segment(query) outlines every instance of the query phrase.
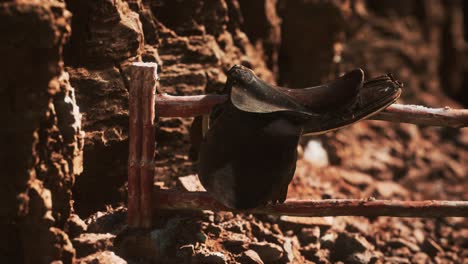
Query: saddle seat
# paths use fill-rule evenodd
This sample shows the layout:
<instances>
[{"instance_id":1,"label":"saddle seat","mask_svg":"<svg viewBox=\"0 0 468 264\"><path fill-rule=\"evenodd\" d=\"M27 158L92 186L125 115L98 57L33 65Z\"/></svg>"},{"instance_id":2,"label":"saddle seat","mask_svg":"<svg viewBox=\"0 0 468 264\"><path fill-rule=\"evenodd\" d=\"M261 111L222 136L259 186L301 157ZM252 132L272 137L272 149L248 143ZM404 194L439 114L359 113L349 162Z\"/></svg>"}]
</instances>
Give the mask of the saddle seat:
<instances>
[{"instance_id":1,"label":"saddle seat","mask_svg":"<svg viewBox=\"0 0 468 264\"><path fill-rule=\"evenodd\" d=\"M241 66L235 66L229 71L224 93L231 97L227 101L214 107L210 116L209 129L203 137L201 124L198 130L200 141L191 142L198 151L198 175L202 184L211 195L226 206L238 209L247 209L265 205L269 203L283 203L287 196L288 186L295 174L298 142L303 134L320 134L347 126L378 112L397 100L401 92L401 84L390 75L385 75L363 82L364 74L361 69L354 70L334 81L323 85L301 89L291 89L269 85L256 76L251 70Z\"/></svg>"},{"instance_id":2,"label":"saddle seat","mask_svg":"<svg viewBox=\"0 0 468 264\"><path fill-rule=\"evenodd\" d=\"M347 106L355 101L360 89L362 88L364 79L364 72L360 69L356 69L329 83L312 87L297 89L292 89L270 85L259 78L249 69L239 65L232 67L228 74L229 78L226 87L226 93L230 94L231 102L240 110L253 113L271 113L284 111L298 113L308 116L316 116L326 112Z\"/></svg>"}]
</instances>

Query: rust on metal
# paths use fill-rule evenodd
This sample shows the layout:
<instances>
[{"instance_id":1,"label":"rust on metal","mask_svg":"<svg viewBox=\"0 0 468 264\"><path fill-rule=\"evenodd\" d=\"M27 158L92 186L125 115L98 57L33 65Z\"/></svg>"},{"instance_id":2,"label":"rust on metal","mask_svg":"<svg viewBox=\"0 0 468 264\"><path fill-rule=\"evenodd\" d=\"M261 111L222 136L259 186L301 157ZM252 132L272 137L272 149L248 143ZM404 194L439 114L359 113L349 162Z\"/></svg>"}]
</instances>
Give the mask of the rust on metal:
<instances>
[{"instance_id":1,"label":"rust on metal","mask_svg":"<svg viewBox=\"0 0 468 264\"><path fill-rule=\"evenodd\" d=\"M128 172L128 224L134 227L138 226L140 222L139 208L140 202L139 203L140 195L140 167L142 140L141 100L141 90L140 88L141 82L134 81L138 75L139 68L133 68L131 67L129 71L133 79L130 83L129 100L129 149Z\"/></svg>"},{"instance_id":2,"label":"rust on metal","mask_svg":"<svg viewBox=\"0 0 468 264\"><path fill-rule=\"evenodd\" d=\"M379 113L370 117L369 120L378 120L401 123L410 123L419 125L434 126L442 126L458 128L468 126L468 109L435 108L431 108L415 105L409 105L393 104L388 107ZM165 94L159 94L156 98L156 107L159 117L185 117L198 116L208 114L215 105L227 101L227 95L207 95L185 96L173 96Z\"/></svg>"},{"instance_id":3,"label":"rust on metal","mask_svg":"<svg viewBox=\"0 0 468 264\"><path fill-rule=\"evenodd\" d=\"M128 186L128 224L133 227L151 227L152 213L158 210L204 210L227 211L261 214L300 216L369 216L420 217L468 217L468 201L403 201L364 199L312 200L288 200L282 204L270 205L249 210L234 210L225 206L211 197L207 192L189 192L155 189L153 184L154 168L155 125L154 121L156 117L189 117L209 114L214 105L227 101L227 95L172 96L165 94L155 95L157 82L156 70L158 66L154 63L133 63L129 69L130 80L129 113L130 111L129 136ZM420 125L457 127L468 127L468 110L443 108L435 109L419 106L394 104L369 119L396 122L402 122Z\"/></svg>"},{"instance_id":4,"label":"rust on metal","mask_svg":"<svg viewBox=\"0 0 468 264\"><path fill-rule=\"evenodd\" d=\"M155 132L155 96L157 81L157 64L153 63L133 63L129 68L130 78L129 82L130 86L129 106L130 112L129 157L128 178L128 217L129 225L133 227L150 227L152 222L152 198L154 170Z\"/></svg>"},{"instance_id":5,"label":"rust on metal","mask_svg":"<svg viewBox=\"0 0 468 264\"><path fill-rule=\"evenodd\" d=\"M206 95L184 96L174 96L166 94L158 94L156 97L156 109L158 116L163 117L187 117L198 116L202 115L209 114L212 108L217 104L222 103L226 101L227 97L226 95Z\"/></svg>"},{"instance_id":6,"label":"rust on metal","mask_svg":"<svg viewBox=\"0 0 468 264\"><path fill-rule=\"evenodd\" d=\"M382 216L405 217L468 217L468 201L436 201L432 200L424 201L405 201L385 200L363 199L337 199L315 200L300 200L288 199L284 204L269 205L249 210L234 210L223 205L215 200L206 192L194 192L163 190L158 189L153 192L155 204L152 210L200 210L231 211L256 214L282 215L311 217L328 216L365 216L369 217Z\"/></svg>"}]
</instances>

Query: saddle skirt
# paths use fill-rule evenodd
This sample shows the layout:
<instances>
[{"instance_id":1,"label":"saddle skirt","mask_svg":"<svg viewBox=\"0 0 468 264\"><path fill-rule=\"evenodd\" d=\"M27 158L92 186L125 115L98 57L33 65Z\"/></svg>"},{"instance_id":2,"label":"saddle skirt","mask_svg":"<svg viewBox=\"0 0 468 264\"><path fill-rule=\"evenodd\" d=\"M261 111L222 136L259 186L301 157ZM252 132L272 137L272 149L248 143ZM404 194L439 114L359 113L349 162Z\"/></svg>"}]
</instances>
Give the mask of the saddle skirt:
<instances>
[{"instance_id":1,"label":"saddle skirt","mask_svg":"<svg viewBox=\"0 0 468 264\"><path fill-rule=\"evenodd\" d=\"M320 134L352 124L378 112L397 100L400 94L402 85L390 75L381 76L364 82L364 72L360 69L352 71L333 82L315 87L299 89L292 89L268 85L254 74L250 69L235 65L228 73L228 79L223 92L229 95L229 100L222 104L215 106L210 116L210 127L200 144L198 155L198 173L201 183L214 198L231 208L240 209L247 209L265 205L269 203L283 203L286 199L288 186L294 176L297 156L297 145L302 134Z\"/></svg>"}]
</instances>

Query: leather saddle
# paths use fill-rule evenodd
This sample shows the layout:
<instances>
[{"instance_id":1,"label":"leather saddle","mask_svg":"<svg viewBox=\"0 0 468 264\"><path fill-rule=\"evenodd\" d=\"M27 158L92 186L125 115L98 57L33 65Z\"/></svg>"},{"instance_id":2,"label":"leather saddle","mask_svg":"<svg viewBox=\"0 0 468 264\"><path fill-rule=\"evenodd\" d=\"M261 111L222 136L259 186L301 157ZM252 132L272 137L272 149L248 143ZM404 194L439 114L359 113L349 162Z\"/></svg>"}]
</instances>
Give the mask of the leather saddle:
<instances>
[{"instance_id":1,"label":"leather saddle","mask_svg":"<svg viewBox=\"0 0 468 264\"><path fill-rule=\"evenodd\" d=\"M296 150L300 137L304 134L320 134L346 126L375 114L397 100L400 94L402 85L390 75L381 76L364 82L364 72L360 69L354 70L328 84L302 89L291 89L269 85L256 76L250 69L236 65L230 69L224 92L230 98L225 103L215 106L210 116L210 126L200 143L198 154L198 173L202 184L213 197L229 207L239 209L248 209L272 203L282 203L286 200L288 186L295 172L297 155ZM198 142L192 142L193 146Z\"/></svg>"}]
</instances>

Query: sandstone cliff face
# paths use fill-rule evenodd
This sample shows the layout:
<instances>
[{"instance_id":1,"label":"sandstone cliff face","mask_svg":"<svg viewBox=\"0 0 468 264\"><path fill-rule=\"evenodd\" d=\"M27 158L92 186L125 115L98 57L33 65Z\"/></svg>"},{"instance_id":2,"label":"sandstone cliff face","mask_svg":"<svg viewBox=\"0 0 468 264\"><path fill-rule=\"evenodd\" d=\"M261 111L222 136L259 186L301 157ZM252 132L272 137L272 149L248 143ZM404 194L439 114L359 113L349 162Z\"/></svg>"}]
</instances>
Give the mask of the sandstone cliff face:
<instances>
[{"instance_id":1,"label":"sandstone cliff face","mask_svg":"<svg viewBox=\"0 0 468 264\"><path fill-rule=\"evenodd\" d=\"M74 95L74 91L68 82L68 74L63 72L62 47L70 33L70 14L59 1L49 1L45 4L34 1L0 3L0 28L3 40L0 44L0 54L2 58L0 96L0 107L2 127L0 137L2 150L0 168L1 173L0 192L1 221L0 232L5 235L0 245L1 257L0 261L4 263L46 263L56 260L61 260L65 263L71 263L75 253L67 235L61 229L72 211L71 189L76 177L82 170L82 143L81 119Z\"/></svg>"},{"instance_id":2,"label":"sandstone cliff face","mask_svg":"<svg viewBox=\"0 0 468 264\"><path fill-rule=\"evenodd\" d=\"M173 94L197 94L216 91L222 88L226 78L225 73L233 64L243 64L253 68L266 80L273 83L275 81L271 72L264 63L262 56L250 42L245 33L240 30L241 19L239 5L236 1L146 1L81 1L68 0L66 5L74 15L72 23L73 34L66 48L65 59L71 83L77 90L77 100L83 114L83 128L86 132L84 152L84 172L77 180L74 193L77 212L85 217L98 208L104 208L104 204L115 204L123 199L118 190L126 181L126 162L128 155L127 137L128 129L128 86L126 82L126 65L133 61L154 61L160 64L161 92ZM157 136L159 140L158 166L175 168L174 163L179 164L186 162L175 154L186 154L189 144L186 133L189 120L177 119L161 120ZM187 173L187 168L174 175L165 174L157 176L169 183L174 176Z\"/></svg>"}]
</instances>

